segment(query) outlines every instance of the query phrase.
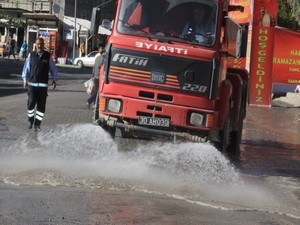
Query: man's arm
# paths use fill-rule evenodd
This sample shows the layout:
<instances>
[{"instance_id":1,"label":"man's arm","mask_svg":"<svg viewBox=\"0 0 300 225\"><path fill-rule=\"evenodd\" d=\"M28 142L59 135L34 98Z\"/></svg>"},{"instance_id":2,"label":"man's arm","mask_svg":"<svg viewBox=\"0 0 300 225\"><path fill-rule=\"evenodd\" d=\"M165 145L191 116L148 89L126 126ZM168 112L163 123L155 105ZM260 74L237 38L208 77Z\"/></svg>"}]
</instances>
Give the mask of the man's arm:
<instances>
[{"instance_id":1,"label":"man's arm","mask_svg":"<svg viewBox=\"0 0 300 225\"><path fill-rule=\"evenodd\" d=\"M93 69L93 77L98 78L100 69L103 63L103 55L98 55L95 60L95 63Z\"/></svg>"},{"instance_id":2,"label":"man's arm","mask_svg":"<svg viewBox=\"0 0 300 225\"><path fill-rule=\"evenodd\" d=\"M52 85L53 91L56 87L56 83L58 76L57 67L56 67L51 55L50 56L49 61L49 65L50 71L52 78Z\"/></svg>"},{"instance_id":3,"label":"man's arm","mask_svg":"<svg viewBox=\"0 0 300 225\"><path fill-rule=\"evenodd\" d=\"M28 85L28 81L30 73L30 55L31 55L30 53L24 64L23 70L22 73L23 85L24 89L26 89Z\"/></svg>"}]
</instances>

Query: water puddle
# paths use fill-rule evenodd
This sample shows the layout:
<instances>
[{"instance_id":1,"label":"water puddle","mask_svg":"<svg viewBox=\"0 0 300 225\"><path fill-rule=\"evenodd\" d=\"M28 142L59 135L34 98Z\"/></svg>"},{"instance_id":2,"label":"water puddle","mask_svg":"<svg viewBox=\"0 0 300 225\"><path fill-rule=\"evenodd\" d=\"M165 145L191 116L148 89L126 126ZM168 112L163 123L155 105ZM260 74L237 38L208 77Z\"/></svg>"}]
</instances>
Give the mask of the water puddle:
<instances>
[{"instance_id":1,"label":"water puddle","mask_svg":"<svg viewBox=\"0 0 300 225\"><path fill-rule=\"evenodd\" d=\"M37 133L31 132L24 136L19 138L10 146L0 150L0 183L19 185L41 185L66 186L102 189L134 190L165 195L195 203L226 210L260 210L270 212L282 212L300 218L299 210L299 200L279 197L281 190L268 185L264 179L258 180L252 177L246 177L237 170L228 159L210 144L190 143L149 143L136 144L125 146L131 151L118 151L118 145L99 127L88 124L81 124L77 125L61 125L48 130L43 130Z\"/></svg>"}]
</instances>

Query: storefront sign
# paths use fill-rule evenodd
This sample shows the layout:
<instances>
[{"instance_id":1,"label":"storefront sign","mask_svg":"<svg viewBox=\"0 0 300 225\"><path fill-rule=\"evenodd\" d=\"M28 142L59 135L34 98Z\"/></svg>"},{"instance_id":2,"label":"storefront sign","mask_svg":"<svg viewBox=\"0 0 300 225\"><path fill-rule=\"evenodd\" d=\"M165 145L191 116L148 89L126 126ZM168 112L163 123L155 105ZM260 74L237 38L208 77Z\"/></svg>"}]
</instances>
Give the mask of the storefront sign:
<instances>
[{"instance_id":1,"label":"storefront sign","mask_svg":"<svg viewBox=\"0 0 300 225\"><path fill-rule=\"evenodd\" d=\"M88 31L86 30L79 30L79 37L83 38L87 38L88 36Z\"/></svg>"},{"instance_id":2,"label":"storefront sign","mask_svg":"<svg viewBox=\"0 0 300 225\"><path fill-rule=\"evenodd\" d=\"M300 32L290 30L285 28L280 28L278 26L275 30L275 43L274 47L273 68L273 83L294 84L300 84L300 44L299 46L300 38Z\"/></svg>"},{"instance_id":3,"label":"storefront sign","mask_svg":"<svg viewBox=\"0 0 300 225\"><path fill-rule=\"evenodd\" d=\"M250 72L249 104L258 105L271 106L272 82L272 74L273 54L275 23L275 15L277 15L277 11L278 1L264 0L260 1L254 1L253 16L253 25L251 47Z\"/></svg>"}]
</instances>

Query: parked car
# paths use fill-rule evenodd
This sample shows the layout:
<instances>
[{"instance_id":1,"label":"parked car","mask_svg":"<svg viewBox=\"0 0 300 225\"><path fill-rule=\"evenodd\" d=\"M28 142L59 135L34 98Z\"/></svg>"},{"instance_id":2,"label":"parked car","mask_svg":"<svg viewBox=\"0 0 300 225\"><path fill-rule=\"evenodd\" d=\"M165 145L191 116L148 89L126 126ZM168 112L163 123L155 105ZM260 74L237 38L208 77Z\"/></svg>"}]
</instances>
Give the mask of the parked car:
<instances>
[{"instance_id":1,"label":"parked car","mask_svg":"<svg viewBox=\"0 0 300 225\"><path fill-rule=\"evenodd\" d=\"M99 52L97 51L93 51L91 52L85 56L76 58L75 59L73 63L73 64L78 66L79 68L86 67L93 67L95 62L96 54Z\"/></svg>"}]
</instances>

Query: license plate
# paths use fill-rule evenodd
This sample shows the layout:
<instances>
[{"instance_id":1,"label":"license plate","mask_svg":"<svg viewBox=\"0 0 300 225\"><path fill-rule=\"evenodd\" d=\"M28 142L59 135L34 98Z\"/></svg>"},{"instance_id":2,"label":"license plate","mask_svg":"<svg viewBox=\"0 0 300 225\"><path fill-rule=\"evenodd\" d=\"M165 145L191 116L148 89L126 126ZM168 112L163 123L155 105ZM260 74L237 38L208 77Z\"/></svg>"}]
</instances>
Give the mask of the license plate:
<instances>
[{"instance_id":1,"label":"license plate","mask_svg":"<svg viewBox=\"0 0 300 225\"><path fill-rule=\"evenodd\" d=\"M139 116L138 123L140 125L156 126L159 127L169 127L170 125L170 120L167 118L157 118L147 117L141 116L140 118Z\"/></svg>"}]
</instances>

